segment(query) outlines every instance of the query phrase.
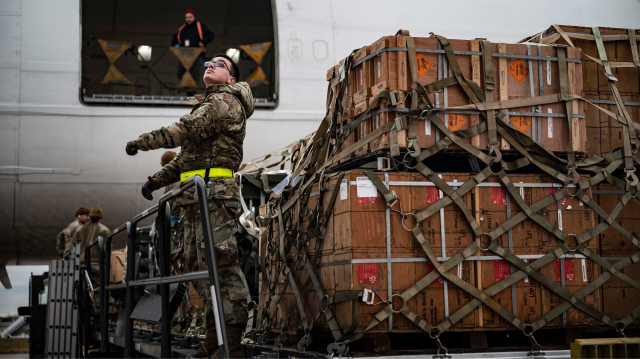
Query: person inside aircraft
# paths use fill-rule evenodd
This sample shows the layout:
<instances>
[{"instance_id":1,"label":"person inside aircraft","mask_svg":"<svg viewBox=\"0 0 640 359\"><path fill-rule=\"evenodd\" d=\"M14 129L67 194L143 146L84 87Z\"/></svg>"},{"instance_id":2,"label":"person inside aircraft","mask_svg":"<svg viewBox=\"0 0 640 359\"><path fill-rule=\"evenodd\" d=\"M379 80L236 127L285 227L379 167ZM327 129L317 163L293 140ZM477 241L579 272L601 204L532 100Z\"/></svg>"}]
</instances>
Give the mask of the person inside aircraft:
<instances>
[{"instance_id":1,"label":"person inside aircraft","mask_svg":"<svg viewBox=\"0 0 640 359\"><path fill-rule=\"evenodd\" d=\"M84 206L82 206L77 209L75 214L76 218L74 221L69 224L66 228L59 232L57 236L56 248L61 257L65 257L68 253L66 249L76 231L89 221L89 217L90 209Z\"/></svg>"},{"instance_id":2,"label":"person inside aircraft","mask_svg":"<svg viewBox=\"0 0 640 359\"><path fill-rule=\"evenodd\" d=\"M184 115L177 123L140 135L137 139L126 144L126 154L134 156L140 151L181 147L180 153L145 183L142 188L142 195L149 200L153 199L152 192L179 180L184 182L197 175L202 176L208 185L210 217L221 289L222 303L227 328L231 358L244 358L244 353L240 343L248 318L246 303L250 295L240 265L236 237L238 216L241 209L239 188L234 176L242 161L247 119L254 113L255 101L248 83L239 81L239 68L228 55L218 54L205 64L207 68L203 80L207 86L206 94L198 99L191 112ZM184 193L176 200L180 205L183 222L186 272L193 272L207 268L204 237L197 200L194 196L194 187ZM205 301L205 324L207 331L203 349L191 355L198 358L220 357L217 347L216 329L209 280L192 281L197 294Z\"/></svg>"},{"instance_id":3,"label":"person inside aircraft","mask_svg":"<svg viewBox=\"0 0 640 359\"><path fill-rule=\"evenodd\" d=\"M185 12L185 23L178 29L177 33L173 35L171 45L177 47L200 47L204 49L195 61L189 70L195 81L200 85L201 71L204 61L206 50L206 45L214 40L214 34L204 23L197 21L195 11L191 9L187 9ZM178 79L182 78L185 72L185 69L180 62L178 62L177 73Z\"/></svg>"}]
</instances>

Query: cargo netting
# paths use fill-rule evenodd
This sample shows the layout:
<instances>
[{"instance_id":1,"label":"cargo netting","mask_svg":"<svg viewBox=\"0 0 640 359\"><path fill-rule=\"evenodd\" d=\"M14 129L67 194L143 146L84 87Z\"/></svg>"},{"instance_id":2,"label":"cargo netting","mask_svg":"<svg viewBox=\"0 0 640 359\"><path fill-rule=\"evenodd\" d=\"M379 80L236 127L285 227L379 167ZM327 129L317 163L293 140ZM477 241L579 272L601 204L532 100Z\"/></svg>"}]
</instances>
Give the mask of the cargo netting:
<instances>
[{"instance_id":1,"label":"cargo netting","mask_svg":"<svg viewBox=\"0 0 640 359\"><path fill-rule=\"evenodd\" d=\"M414 81L409 92L383 90L353 123L346 125L337 119L343 111L341 96L350 77L342 75L355 64L347 57L340 72L330 81L326 115L314 136L302 148L284 188L272 189L266 212L261 218L263 225L260 244L261 289L259 302L252 309L244 340L263 344L278 317L281 334L276 338L276 346L285 342L290 318L300 316L303 334L297 345L298 350L305 350L311 341L314 326L323 316L335 342L326 349L333 354L346 354L349 345L393 315L402 315L435 339L483 304L531 339L534 353L543 350L534 339L534 333L571 308L575 308L620 333L640 315L640 305L624 317L611 318L582 300L613 277L640 291L640 283L621 272L624 268L640 260L640 251L612 263L586 245L610 227L631 243L636 251L640 250L638 239L615 221L625 205L640 198L635 168L639 161L636 155L639 124L633 122L621 101L604 50L600 52L600 62L605 68L618 108L617 114L604 110L624 127L624 146L603 157L576 158L570 145L566 158L561 158L515 128L505 109L562 101L566 106L569 131L567 141L572 142L571 126L573 101L587 101L569 93L566 47L556 47L561 85L559 94L540 97L487 102L493 87L492 66L484 67L484 89L462 75L455 54L446 38L434 35L439 42L455 76L424 86ZM349 291L328 295L324 293L317 267L325 229L345 173L333 169L342 159L383 134L389 134L391 141L388 171L405 165L420 173L444 194L427 207L415 212L403 207L397 197L369 166L357 168L370 179L386 203L388 216L401 216L404 228L410 232L435 268L402 293L382 300L381 308L365 328L357 332L360 319L358 308L371 299L366 291ZM463 250L441 263L417 224L449 205L457 206L468 223L476 240ZM475 215L461 198L480 184L491 178L497 178L518 207L517 213L489 232L484 232ZM557 306L529 322L524 322L492 297L528 276L562 299ZM449 285L457 286L471 296L471 301L434 326L406 305L417 294L440 278L444 278ZM485 121L466 130L451 131L441 119L427 94L449 86L460 86ZM531 220L557 240L558 246L528 263L498 243L497 239L525 220ZM542 267L568 254L578 254L602 267L601 274L574 294L540 272ZM422 162L453 143L481 162L483 169L455 187L449 184ZM544 208L567 198L578 199L596 213L600 223L582 233L567 233L538 214ZM449 271L460 263L478 254L497 256L515 268L507 277L483 290ZM531 164L555 179L559 185L556 191L528 206L509 174ZM343 143L364 119L371 117L373 106L384 99L389 109L404 103L410 104L395 121L383 125L344 149ZM608 214L588 193L600 184L610 184L624 195ZM427 149L417 146L416 123L430 120L443 135L439 142ZM401 30L398 35L405 36L407 46L395 50L408 52L409 69L416 79L416 47L408 32ZM353 323L340 323L333 310L335 303L353 302ZM498 134L521 155L510 163L504 159L499 149ZM320 304L317 314L307 317L303 296L314 291ZM488 131L489 144L487 150L481 150L462 140ZM314 208L306 208L314 185L320 191L332 194L326 199L320 194ZM406 155L401 157L397 139L398 133L407 130ZM292 290L296 302L285 310L281 301L286 290ZM482 57L491 59L490 42L481 40ZM593 36L601 49L602 39L595 27ZM296 271L306 271L304 281L296 280ZM330 178L336 180L333 188L325 187Z\"/></svg>"}]
</instances>

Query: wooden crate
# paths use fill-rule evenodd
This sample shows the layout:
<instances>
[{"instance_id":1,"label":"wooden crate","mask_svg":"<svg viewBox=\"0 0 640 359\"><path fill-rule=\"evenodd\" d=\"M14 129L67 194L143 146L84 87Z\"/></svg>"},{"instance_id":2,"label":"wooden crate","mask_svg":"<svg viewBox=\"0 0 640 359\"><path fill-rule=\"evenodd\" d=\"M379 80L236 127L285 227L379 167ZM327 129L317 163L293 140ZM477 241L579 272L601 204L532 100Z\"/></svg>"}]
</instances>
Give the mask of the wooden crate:
<instances>
[{"instance_id":1,"label":"wooden crate","mask_svg":"<svg viewBox=\"0 0 640 359\"><path fill-rule=\"evenodd\" d=\"M377 292L383 299L388 297L386 202L362 172L347 172L340 184L334 176L323 185L327 190L320 194L317 184L313 185L306 208L315 209L321 197L325 213L334 188L340 189L325 230L316 272L324 292L329 296L346 291L361 291L366 288ZM401 294L434 269L433 265L422 258L426 257L424 251L410 232L403 229L401 215L390 212L390 230L392 258L407 258L413 262L395 262L391 264L392 294ZM466 219L457 205L451 204L421 223L420 228L438 257L452 257L476 240ZM444 282L441 278L432 283L406 303L409 308L434 326L474 298L451 282ZM514 284L515 298L510 287L494 295L493 299L511 312L515 306L518 318L530 323L562 302L559 298L531 277L526 277ZM420 173L388 173L389 189L395 192L403 210L416 213L437 202L442 196ZM483 230L488 232L507 220L506 188L497 186L480 186L461 197L463 202L474 213ZM505 260L474 260L473 256L450 271L474 286L484 290L511 275L511 265ZM518 255L542 255L556 248L558 243L545 242L545 231L528 219L512 229L513 252ZM564 232L577 234L594 227L593 211L585 209L575 197L560 202ZM565 259L565 289L575 293L600 275L600 269L591 260ZM449 330L455 331L482 330L507 330L513 327L496 313L483 305ZM292 334L303 325L293 291L289 286L282 296L281 307L284 318L290 318L289 330ZM354 313L354 302L336 304L332 309L342 330L350 327ZM554 188L539 186L524 186L521 191L524 201L530 205L552 194ZM289 265L299 289L309 278L303 262L291 252ZM573 307L567 313L567 326L591 326L599 323ZM360 312L359 330L364 329L385 304L371 306L357 302ZM302 295L302 305L308 320L320 309L320 301L314 290ZM546 184L554 181L550 176L512 174L508 177L516 184ZM397 313L393 318L393 332L418 333L422 330ZM603 310L603 289L599 288L583 300L598 310ZM470 174L443 173L441 178L454 187L469 180ZM537 212L552 224L558 224L557 203ZM558 260L542 268L542 273L558 283ZM272 330L278 332L281 321L277 307L268 308L277 318ZM610 282L609 292L625 290L625 296L632 289ZM389 321L385 321L369 333L387 333ZM339 263L335 262L377 258L376 263ZM517 215L520 209L512 197L510 203L511 216ZM586 243L594 252L600 253L597 238ZM495 241L508 249L508 232ZM315 326L315 330L328 330L324 316ZM562 315L550 323L550 327L563 326L563 319ZM317 238L307 244L307 251L312 255ZM301 230L309 230L309 219L302 219ZM497 183L495 175L482 183ZM416 224L408 218L404 224L409 228ZM379 179L385 180L384 173L377 173ZM446 249L442 247L443 229ZM276 280L285 281L285 277L281 275ZM479 251L476 256L489 255ZM398 309L402 303L394 301ZM280 290L284 284L275 284ZM445 307L445 289L448 301ZM271 267L279 265L276 260Z\"/></svg>"},{"instance_id":2,"label":"wooden crate","mask_svg":"<svg viewBox=\"0 0 640 359\"><path fill-rule=\"evenodd\" d=\"M372 119L368 118L360 122L355 131L355 141L356 143L362 139L371 132L371 127ZM370 152L370 144L366 143L355 151L355 156L363 155ZM356 105L356 113L358 110L358 105ZM366 100L362 102L368 102ZM356 118L358 117L356 114Z\"/></svg>"},{"instance_id":3,"label":"wooden crate","mask_svg":"<svg viewBox=\"0 0 640 359\"><path fill-rule=\"evenodd\" d=\"M566 117L565 103L553 103L541 106L540 111L542 116L519 116L518 112L530 113L538 112L538 108L527 107L506 109L512 121L521 132L534 139L552 151L563 152L568 150L568 132L569 122ZM531 60L493 56L493 65L497 83L493 101L534 97L539 97L540 78L538 60ZM387 58L377 56L368 60L372 66L376 83L372 88L371 92L374 99L380 91L387 89L410 90L412 81L407 62L407 52L385 52ZM441 69L449 67L445 56L432 52L418 52L416 56L419 69L417 81L425 86L438 80L438 66L440 69L442 78L452 77L454 73ZM460 85L453 85L442 91L430 94L430 100L441 108L463 106L471 103ZM584 103L573 100L574 117L571 122L574 129L573 138L574 152L586 152L586 121L584 117ZM454 113L439 113L440 119L453 131L467 129L480 123L483 119L478 114ZM558 94L560 90L558 65L557 61L542 61L543 95ZM481 56L457 54L456 58L464 76L475 81L484 89L483 77L479 72L472 69L481 69ZM431 123L419 120L418 126L419 144L423 149L445 137ZM570 90L572 94L582 95L581 64L573 62L568 62L569 72ZM527 55L527 45L492 43L492 52L514 55ZM479 51L479 42L474 40L450 40L452 48L456 51ZM423 38L415 37L416 49L438 50L438 42L436 38ZM556 48L532 46L530 54L534 56L557 57ZM487 149L487 133L463 140L478 148ZM385 37L372 45L372 53L376 48L393 47L391 37ZM579 49L569 48L567 52L567 58L581 58ZM398 35L395 42L398 47L406 46L406 36ZM395 73L393 68L384 65L385 60L396 62ZM510 146L501 139L501 150L510 150ZM398 107L409 107L410 103L403 103ZM449 149L459 149L458 145L451 145ZM378 78L378 66L382 67ZM532 80L534 92L530 92ZM520 73L525 68L526 76ZM389 85L398 82L395 88ZM390 60L391 55L395 55L394 59Z\"/></svg>"},{"instance_id":4,"label":"wooden crate","mask_svg":"<svg viewBox=\"0 0 640 359\"><path fill-rule=\"evenodd\" d=\"M558 297L536 281L528 277L515 284L516 309L518 318L527 322L536 319L557 305ZM541 217L552 224L558 226L558 218L562 219L562 228L565 233L579 234L595 227L594 212L588 207L580 204L579 199L567 197L560 202L560 215L558 211L558 204L553 204L538 212ZM511 229L513 253L517 255L546 254L561 245L550 233L528 218ZM501 185L500 187L475 187L479 223L484 232L489 232L508 220L507 209L507 189ZM554 177L546 175L509 174L509 178L515 184L526 184L520 189L520 194L527 205L532 205L555 192L556 188L527 186L527 184L542 184L555 183ZM495 261L476 261L476 270L482 275L482 288L486 288L505 278L512 272L509 263L503 260ZM482 313L477 313L479 322L484 328L503 329L511 327L510 323L485 306L482 306ZM572 309L568 314L568 325L579 326L596 324L585 317L582 312ZM513 305L512 291L508 288L493 296L495 300L512 312ZM566 282L566 287L570 292L575 292L594 280L594 270L590 271L589 280L585 282L579 281ZM586 302L601 310L601 290L599 289L586 298ZM512 196L509 195L510 217L516 216L521 210ZM506 232L494 241L506 249L509 248L509 232ZM594 238L585 245L595 252L599 254L599 238ZM553 263L542 268L542 273L555 280ZM485 183L500 182L497 177L491 176ZM596 266L588 259L589 268ZM582 273L576 269L575 274L581 277ZM564 265L569 267L575 263L571 262ZM557 320L549 325L556 326ZM571 242L572 249L577 244ZM586 194L591 195L590 189Z\"/></svg>"},{"instance_id":5,"label":"wooden crate","mask_svg":"<svg viewBox=\"0 0 640 359\"><path fill-rule=\"evenodd\" d=\"M371 61L367 60L356 66L353 66L350 72L354 73L354 85L353 97L354 104L363 100L368 99L367 92L373 85L372 77L373 73L372 72ZM365 46L355 52L352 59L352 65L363 59L370 54L370 46ZM365 92L361 91L365 90Z\"/></svg>"},{"instance_id":6,"label":"wooden crate","mask_svg":"<svg viewBox=\"0 0 640 359\"><path fill-rule=\"evenodd\" d=\"M441 211L432 215L420 223L419 227L434 252L438 256L452 256L459 253L473 243L475 239L473 232L466 218L460 209L456 204L450 204ZM442 198L443 194L436 186L411 186L413 201L412 212L415 213L425 209ZM442 174L442 179L447 182L460 182L461 184L469 180L470 176L467 174ZM412 174L411 181L423 184L431 183L421 173ZM461 197L467 207L472 211L472 196L470 192ZM414 240L414 246L418 256L427 257L419 243ZM442 246L443 238L445 243L444 252ZM411 222L411 226L415 226L415 222ZM406 226L409 226L408 220ZM441 220L441 213L443 216Z\"/></svg>"},{"instance_id":7,"label":"wooden crate","mask_svg":"<svg viewBox=\"0 0 640 359\"><path fill-rule=\"evenodd\" d=\"M376 56L372 59L373 83L371 90L371 94L373 98L377 97L380 92L384 90L393 90L398 88L397 69L397 61L398 51L385 51ZM395 36L386 36L373 43L370 47L371 54L379 51L397 46L397 41Z\"/></svg>"},{"instance_id":8,"label":"wooden crate","mask_svg":"<svg viewBox=\"0 0 640 359\"><path fill-rule=\"evenodd\" d=\"M621 320L637 308L640 304L640 291L632 287L623 281L613 276L602 286L603 298L603 311L606 315L615 320ZM621 270L622 273L636 281L640 281L640 262L636 262ZM619 259L628 257L628 254L620 253L609 253L608 257ZM631 325L640 325L640 318L636 318ZM615 264L618 260L608 260L611 265Z\"/></svg>"},{"instance_id":9,"label":"wooden crate","mask_svg":"<svg viewBox=\"0 0 640 359\"><path fill-rule=\"evenodd\" d=\"M571 26L559 25L560 29L566 33L575 47L582 49L583 54L582 58L583 64L584 92L604 92L611 91L608 80L602 66L590 59L586 55L599 59L597 47L594 38L584 39L574 37L581 34L593 35L592 27ZM638 67L614 67L611 72L618 80L615 85L621 93L636 94L640 92L639 71ZM633 62L633 58L629 39L621 39L613 41L608 39L603 42L608 61ZM544 31L542 42L539 37L531 39L531 42L541 42L545 44L556 44L571 45L551 26L548 30ZM605 27L598 27L604 41L607 35L628 35L628 29ZM635 30L636 39L640 39L640 30ZM636 41L638 47L640 42Z\"/></svg>"},{"instance_id":10,"label":"wooden crate","mask_svg":"<svg viewBox=\"0 0 640 359\"><path fill-rule=\"evenodd\" d=\"M623 142L622 131L623 125L617 120L598 110L600 113L600 118L601 128L605 128L606 139L601 139L601 151L603 156L618 148L623 147ZM621 99L626 103L630 103L635 105L626 105L625 107L631 118L635 123L640 123L640 106L636 105L640 102L640 95L621 95ZM598 105L616 114L618 113L617 105L604 103ZM600 93L600 100L604 101L613 102L614 98L612 94L608 93Z\"/></svg>"},{"instance_id":11,"label":"wooden crate","mask_svg":"<svg viewBox=\"0 0 640 359\"><path fill-rule=\"evenodd\" d=\"M588 27L559 25L560 29L570 38L570 44L557 31L553 26L542 33L542 40L538 35L529 41L534 43L571 45L582 50L582 65L583 97L590 100L614 100L611 96L611 88L602 66L592 60L589 56L596 59L600 58L595 41L592 36L592 28ZM604 156L616 148L622 146L621 124L608 116L593 106L585 104L585 114L587 122L587 156L595 155ZM603 38L608 61L633 62L633 58L630 41L626 39L610 39L608 35L629 35L628 29L600 27L600 32ZM639 67L612 67L612 74L617 78L616 87L622 96L624 102L638 102L637 97L640 93ZM638 104L624 106L636 122L640 122L637 116L638 111ZM616 105L600 104L598 105L618 114ZM640 30L634 30L636 39L640 39ZM639 40L636 46L640 46ZM599 117L600 121L596 121Z\"/></svg>"},{"instance_id":12,"label":"wooden crate","mask_svg":"<svg viewBox=\"0 0 640 359\"><path fill-rule=\"evenodd\" d=\"M390 122L394 122L397 117L402 117L401 113L395 111L377 112L380 110L387 110L387 103L386 99L383 99L379 101L379 106L373 109L372 113L379 112L370 118L371 126L372 131ZM369 143L371 151L386 150L390 148L390 134L386 133L373 140ZM399 148L406 148L407 144L406 137L406 131L402 131L397 133L398 142Z\"/></svg>"},{"instance_id":13,"label":"wooden crate","mask_svg":"<svg viewBox=\"0 0 640 359\"><path fill-rule=\"evenodd\" d=\"M602 255L606 257L623 255L628 256L640 251L632 242L628 240L612 227L609 227L600 234L600 246ZM637 238L640 233L640 202L635 198L631 198L616 217L614 221L627 231ZM600 184L598 187L596 200L605 212L611 213L621 200L625 192L616 187L608 184ZM599 222L604 221L600 217Z\"/></svg>"},{"instance_id":14,"label":"wooden crate","mask_svg":"<svg viewBox=\"0 0 640 359\"><path fill-rule=\"evenodd\" d=\"M561 267L564 263L564 288L572 293L576 293L587 285L591 283L600 275L601 267L589 259L569 258L557 259L540 269L543 275L551 279L561 286L562 282L562 269ZM545 326L550 327L562 327L564 322L566 326L590 326L599 325L600 321L595 319L584 312L572 306L566 313L566 321L561 314ZM564 301L563 299L550 290L543 286L542 289L542 307L543 313L547 313ZM595 309L603 311L602 300L603 290L601 286L584 297L582 301Z\"/></svg>"}]
</instances>

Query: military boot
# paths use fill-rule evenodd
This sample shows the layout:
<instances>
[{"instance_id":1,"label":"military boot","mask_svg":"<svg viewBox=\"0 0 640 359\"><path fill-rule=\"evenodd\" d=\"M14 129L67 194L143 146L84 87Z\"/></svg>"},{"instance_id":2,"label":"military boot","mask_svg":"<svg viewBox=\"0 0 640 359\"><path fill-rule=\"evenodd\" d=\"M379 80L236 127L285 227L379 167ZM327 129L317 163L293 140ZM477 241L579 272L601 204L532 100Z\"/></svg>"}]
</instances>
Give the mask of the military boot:
<instances>
[{"instance_id":1,"label":"military boot","mask_svg":"<svg viewBox=\"0 0 640 359\"><path fill-rule=\"evenodd\" d=\"M228 327L227 334L228 332L229 350L230 358L245 358L244 350L241 344L243 331L243 328L239 327Z\"/></svg>"},{"instance_id":2,"label":"military boot","mask_svg":"<svg viewBox=\"0 0 640 359\"><path fill-rule=\"evenodd\" d=\"M200 358L209 358L207 357L215 358L219 358L218 349L218 342L216 333L215 328L215 319L213 315L205 315L205 326L207 330L205 339L203 344L204 348L200 346L196 353L190 354L189 357Z\"/></svg>"},{"instance_id":3,"label":"military boot","mask_svg":"<svg viewBox=\"0 0 640 359\"><path fill-rule=\"evenodd\" d=\"M229 342L229 352L230 358L245 358L244 350L241 344L242 336L243 332L243 328L235 327L227 327L227 338ZM219 346L215 353L212 354L211 358L220 358Z\"/></svg>"}]
</instances>

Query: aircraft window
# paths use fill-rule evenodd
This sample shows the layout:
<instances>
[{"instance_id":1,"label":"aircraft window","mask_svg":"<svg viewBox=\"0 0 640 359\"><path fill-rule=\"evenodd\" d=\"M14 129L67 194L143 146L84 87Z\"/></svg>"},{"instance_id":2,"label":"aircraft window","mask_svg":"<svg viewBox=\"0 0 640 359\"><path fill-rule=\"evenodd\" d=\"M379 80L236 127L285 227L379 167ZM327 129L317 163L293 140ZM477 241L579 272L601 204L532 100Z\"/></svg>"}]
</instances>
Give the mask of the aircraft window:
<instances>
[{"instance_id":1,"label":"aircraft window","mask_svg":"<svg viewBox=\"0 0 640 359\"><path fill-rule=\"evenodd\" d=\"M160 106L190 105L189 97L197 93L204 93L205 87L202 78L205 70L204 63L218 53L225 53L235 60L240 70L240 80L250 83L257 107L275 107L277 96L277 66L273 7L271 0L233 0L178 2L169 0L109 1L98 2L82 0L82 65L81 92L83 101L87 104L108 105L137 105ZM190 24L186 24L186 11L189 6L195 14L195 21ZM179 40L176 35L184 24Z\"/></svg>"}]
</instances>

